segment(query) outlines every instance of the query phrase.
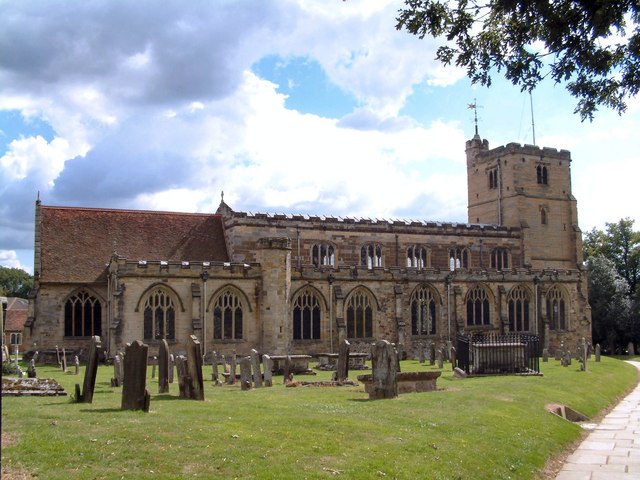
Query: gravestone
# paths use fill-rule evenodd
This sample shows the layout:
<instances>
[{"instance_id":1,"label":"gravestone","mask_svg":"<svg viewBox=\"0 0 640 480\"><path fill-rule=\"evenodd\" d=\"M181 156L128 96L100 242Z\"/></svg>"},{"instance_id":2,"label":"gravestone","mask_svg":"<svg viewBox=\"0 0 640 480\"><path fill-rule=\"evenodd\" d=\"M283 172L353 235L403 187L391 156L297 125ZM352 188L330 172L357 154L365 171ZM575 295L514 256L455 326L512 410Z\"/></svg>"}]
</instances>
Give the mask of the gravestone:
<instances>
[{"instance_id":1,"label":"gravestone","mask_svg":"<svg viewBox=\"0 0 640 480\"><path fill-rule=\"evenodd\" d=\"M452 346L450 349L450 358L451 362L452 370L455 370L456 366L457 358L457 352L456 348Z\"/></svg>"},{"instance_id":2,"label":"gravestone","mask_svg":"<svg viewBox=\"0 0 640 480\"><path fill-rule=\"evenodd\" d=\"M595 351L595 362L600 362L601 360L601 349L600 344L596 344Z\"/></svg>"},{"instance_id":3,"label":"gravestone","mask_svg":"<svg viewBox=\"0 0 640 480\"><path fill-rule=\"evenodd\" d=\"M217 352L214 351L212 354L212 372L211 379L214 383L216 385L220 385L219 375L219 371L218 367L219 361L218 357Z\"/></svg>"},{"instance_id":4,"label":"gravestone","mask_svg":"<svg viewBox=\"0 0 640 480\"><path fill-rule=\"evenodd\" d=\"M142 410L148 413L150 402L150 395L146 387L146 379L148 352L148 346L137 340L126 346L123 368L124 374L121 407L122 410Z\"/></svg>"},{"instance_id":5,"label":"gravestone","mask_svg":"<svg viewBox=\"0 0 640 480\"><path fill-rule=\"evenodd\" d=\"M169 349L168 342L164 339L160 342L157 360L158 364L158 393L161 394L165 393L169 393L169 368L170 364L169 359Z\"/></svg>"},{"instance_id":6,"label":"gravestone","mask_svg":"<svg viewBox=\"0 0 640 480\"><path fill-rule=\"evenodd\" d=\"M547 348L544 348L542 353L543 361L544 362L548 362L549 354L549 352Z\"/></svg>"},{"instance_id":7,"label":"gravestone","mask_svg":"<svg viewBox=\"0 0 640 480\"><path fill-rule=\"evenodd\" d=\"M152 370L151 378L154 379L155 379L156 374L156 370L158 362L158 358L157 356L153 356L151 360Z\"/></svg>"},{"instance_id":8,"label":"gravestone","mask_svg":"<svg viewBox=\"0 0 640 480\"><path fill-rule=\"evenodd\" d=\"M421 364L425 362L425 348L423 343L422 342L418 342L417 346L418 350L418 360Z\"/></svg>"},{"instance_id":9,"label":"gravestone","mask_svg":"<svg viewBox=\"0 0 640 480\"><path fill-rule=\"evenodd\" d=\"M111 387L117 387L122 386L123 378L123 374L122 359L121 354L117 353L114 358L113 367L114 365L114 376L111 380Z\"/></svg>"},{"instance_id":10,"label":"gravestone","mask_svg":"<svg viewBox=\"0 0 640 480\"><path fill-rule=\"evenodd\" d=\"M201 344L195 335L190 335L190 336L187 342L187 365L188 371L193 383L193 389L191 398L197 400L204 400L204 390L202 368L202 361Z\"/></svg>"},{"instance_id":11,"label":"gravestone","mask_svg":"<svg viewBox=\"0 0 640 480\"><path fill-rule=\"evenodd\" d=\"M350 344L348 340L345 339L340 342L339 348L339 352L336 371L335 374L335 380L339 382L343 382L348 379L349 364Z\"/></svg>"},{"instance_id":12,"label":"gravestone","mask_svg":"<svg viewBox=\"0 0 640 480\"><path fill-rule=\"evenodd\" d=\"M74 356L74 363L75 371L75 375L79 375L80 369L80 364L78 356L76 356L78 355Z\"/></svg>"},{"instance_id":13,"label":"gravestone","mask_svg":"<svg viewBox=\"0 0 640 480\"><path fill-rule=\"evenodd\" d=\"M585 339L583 337L582 342L581 350L580 352L581 356L580 360L581 364L581 370L586 372L587 368L587 363L589 356L589 346Z\"/></svg>"},{"instance_id":14,"label":"gravestone","mask_svg":"<svg viewBox=\"0 0 640 480\"><path fill-rule=\"evenodd\" d=\"M91 339L84 379L82 392L80 392L80 384L75 384L75 391L76 401L80 403L92 403L95 386L98 364L99 353L101 349L101 340L99 336L93 336ZM63 357L64 367L66 371L66 357L63 350Z\"/></svg>"},{"instance_id":15,"label":"gravestone","mask_svg":"<svg viewBox=\"0 0 640 480\"><path fill-rule=\"evenodd\" d=\"M228 364L229 362L229 374L227 378L227 383L231 385L235 384L236 380L236 355L235 350L229 357Z\"/></svg>"},{"instance_id":16,"label":"gravestone","mask_svg":"<svg viewBox=\"0 0 640 480\"><path fill-rule=\"evenodd\" d=\"M442 369L443 367L443 354L442 349L438 349L437 352L436 357L437 359L438 369Z\"/></svg>"},{"instance_id":17,"label":"gravestone","mask_svg":"<svg viewBox=\"0 0 640 480\"><path fill-rule=\"evenodd\" d=\"M65 374L67 371L67 364L65 348L62 349L61 366L62 370Z\"/></svg>"},{"instance_id":18,"label":"gravestone","mask_svg":"<svg viewBox=\"0 0 640 480\"><path fill-rule=\"evenodd\" d=\"M241 390L245 391L251 389L252 386L251 379L252 359L249 357L242 357L240 361L240 376Z\"/></svg>"},{"instance_id":19,"label":"gravestone","mask_svg":"<svg viewBox=\"0 0 640 480\"><path fill-rule=\"evenodd\" d=\"M55 346L56 351L56 355L58 366L62 366L60 355L60 353L58 345Z\"/></svg>"},{"instance_id":20,"label":"gravestone","mask_svg":"<svg viewBox=\"0 0 640 480\"><path fill-rule=\"evenodd\" d=\"M28 378L37 378L36 370L35 366L35 362L32 358L29 364L28 371L27 369L27 374Z\"/></svg>"},{"instance_id":21,"label":"gravestone","mask_svg":"<svg viewBox=\"0 0 640 480\"><path fill-rule=\"evenodd\" d=\"M428 347L429 361L431 366L435 365L436 357L435 347L435 343L431 342L429 342Z\"/></svg>"},{"instance_id":22,"label":"gravestone","mask_svg":"<svg viewBox=\"0 0 640 480\"><path fill-rule=\"evenodd\" d=\"M260 367L260 357L258 351L252 349L250 353L250 358L253 375L253 380L255 387L262 387L262 375Z\"/></svg>"},{"instance_id":23,"label":"gravestone","mask_svg":"<svg viewBox=\"0 0 640 480\"><path fill-rule=\"evenodd\" d=\"M191 398L192 385L192 381L188 373L187 365L187 361L186 357L182 355L175 356L176 367L178 379L179 390L179 394L180 398Z\"/></svg>"},{"instance_id":24,"label":"gravestone","mask_svg":"<svg viewBox=\"0 0 640 480\"><path fill-rule=\"evenodd\" d=\"M174 383L174 375L175 359L173 354L169 354L169 365L168 376L168 380L170 384Z\"/></svg>"},{"instance_id":25,"label":"gravestone","mask_svg":"<svg viewBox=\"0 0 640 480\"><path fill-rule=\"evenodd\" d=\"M394 398L398 396L397 375L397 353L392 344L385 340L381 340L372 345L372 388L369 398L374 399Z\"/></svg>"},{"instance_id":26,"label":"gravestone","mask_svg":"<svg viewBox=\"0 0 640 480\"><path fill-rule=\"evenodd\" d=\"M288 384L286 383L290 380L291 372L291 359L290 355L287 355L285 359L283 371L283 384Z\"/></svg>"},{"instance_id":27,"label":"gravestone","mask_svg":"<svg viewBox=\"0 0 640 480\"><path fill-rule=\"evenodd\" d=\"M269 355L265 354L263 356L264 379L264 385L267 387L272 387L273 384L272 379L273 361Z\"/></svg>"}]
</instances>

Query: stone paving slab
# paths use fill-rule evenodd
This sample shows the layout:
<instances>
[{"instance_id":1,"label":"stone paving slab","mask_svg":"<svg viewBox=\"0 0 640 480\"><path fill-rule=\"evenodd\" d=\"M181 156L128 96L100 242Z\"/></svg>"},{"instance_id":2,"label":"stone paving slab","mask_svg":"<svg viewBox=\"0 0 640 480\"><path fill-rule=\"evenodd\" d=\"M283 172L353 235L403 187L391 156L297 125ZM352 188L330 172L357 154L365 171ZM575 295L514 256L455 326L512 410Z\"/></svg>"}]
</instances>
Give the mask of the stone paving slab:
<instances>
[{"instance_id":1,"label":"stone paving slab","mask_svg":"<svg viewBox=\"0 0 640 480\"><path fill-rule=\"evenodd\" d=\"M562 469L555 478L559 480L640 480L640 384L633 391L633 392L623 399L592 431L573 453L566 460ZM640 370L640 362L628 361L633 365Z\"/></svg>"}]
</instances>

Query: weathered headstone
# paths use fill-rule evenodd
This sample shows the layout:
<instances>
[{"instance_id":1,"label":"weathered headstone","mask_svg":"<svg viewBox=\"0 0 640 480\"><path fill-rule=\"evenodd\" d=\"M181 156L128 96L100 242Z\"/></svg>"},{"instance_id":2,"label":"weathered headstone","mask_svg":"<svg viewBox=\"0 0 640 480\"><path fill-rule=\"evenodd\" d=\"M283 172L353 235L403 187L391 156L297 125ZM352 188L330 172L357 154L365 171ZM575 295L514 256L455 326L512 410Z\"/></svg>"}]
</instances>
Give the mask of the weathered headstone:
<instances>
[{"instance_id":1,"label":"weathered headstone","mask_svg":"<svg viewBox=\"0 0 640 480\"><path fill-rule=\"evenodd\" d=\"M67 371L67 364L65 348L62 349L62 354L61 361L62 359L61 367L63 372L66 373Z\"/></svg>"},{"instance_id":2,"label":"weathered headstone","mask_svg":"<svg viewBox=\"0 0 640 480\"><path fill-rule=\"evenodd\" d=\"M418 354L418 362L422 364L423 363L425 362L425 348L422 342L418 342L417 346Z\"/></svg>"},{"instance_id":3,"label":"weathered headstone","mask_svg":"<svg viewBox=\"0 0 640 480\"><path fill-rule=\"evenodd\" d=\"M456 348L452 346L450 349L450 358L451 362L452 370L455 370L456 366L457 358L457 352Z\"/></svg>"},{"instance_id":4,"label":"weathered headstone","mask_svg":"<svg viewBox=\"0 0 640 480\"><path fill-rule=\"evenodd\" d=\"M235 350L229 357L228 364L229 362L229 374L227 378L227 383L231 385L235 384L236 380L236 355Z\"/></svg>"},{"instance_id":5,"label":"weathered headstone","mask_svg":"<svg viewBox=\"0 0 640 480\"><path fill-rule=\"evenodd\" d=\"M544 362L548 362L549 354L549 352L547 348L544 348L542 354L543 363Z\"/></svg>"},{"instance_id":6,"label":"weathered headstone","mask_svg":"<svg viewBox=\"0 0 640 480\"><path fill-rule=\"evenodd\" d=\"M374 399L394 398L398 396L397 375L397 353L392 344L385 340L381 340L372 345L372 388L369 398Z\"/></svg>"},{"instance_id":7,"label":"weathered headstone","mask_svg":"<svg viewBox=\"0 0 640 480\"><path fill-rule=\"evenodd\" d=\"M187 342L187 364L189 375L192 379L193 384L192 399L199 400L204 400L204 390L202 368L202 361L201 344L195 335L190 335L190 336Z\"/></svg>"},{"instance_id":8,"label":"weathered headstone","mask_svg":"<svg viewBox=\"0 0 640 480\"><path fill-rule=\"evenodd\" d=\"M80 371L80 364L78 356L76 356L78 355L74 356L74 363L75 371L75 375L79 375Z\"/></svg>"},{"instance_id":9,"label":"weathered headstone","mask_svg":"<svg viewBox=\"0 0 640 480\"><path fill-rule=\"evenodd\" d=\"M114 369L114 376L111 380L112 387L117 387L122 386L123 380L123 371L122 360L121 356L118 352L114 357L113 363Z\"/></svg>"},{"instance_id":10,"label":"weathered headstone","mask_svg":"<svg viewBox=\"0 0 640 480\"><path fill-rule=\"evenodd\" d=\"M56 351L56 355L58 366L60 366L61 368L62 365L60 357L60 353L58 345L55 346Z\"/></svg>"},{"instance_id":11,"label":"weathered headstone","mask_svg":"<svg viewBox=\"0 0 640 480\"><path fill-rule=\"evenodd\" d=\"M126 345L124 361L124 373L121 408L123 410L142 410L148 413L150 402L150 395L146 387L146 379L148 352L148 346L140 341L135 341Z\"/></svg>"},{"instance_id":12,"label":"weathered headstone","mask_svg":"<svg viewBox=\"0 0 640 480\"><path fill-rule=\"evenodd\" d=\"M436 354L437 364L439 369L443 369L443 353L442 349L438 349Z\"/></svg>"},{"instance_id":13,"label":"weathered headstone","mask_svg":"<svg viewBox=\"0 0 640 480\"><path fill-rule=\"evenodd\" d=\"M601 349L600 344L596 344L595 351L595 362L600 362L601 360Z\"/></svg>"},{"instance_id":14,"label":"weathered headstone","mask_svg":"<svg viewBox=\"0 0 640 480\"><path fill-rule=\"evenodd\" d=\"M242 357L240 361L240 376L241 390L245 391L251 389L252 385L251 381L251 377L252 361L250 357Z\"/></svg>"},{"instance_id":15,"label":"weathered headstone","mask_svg":"<svg viewBox=\"0 0 640 480\"><path fill-rule=\"evenodd\" d=\"M339 352L336 371L336 381L343 382L348 379L349 365L350 344L348 340L344 339L340 342L339 348Z\"/></svg>"},{"instance_id":16,"label":"weathered headstone","mask_svg":"<svg viewBox=\"0 0 640 480\"><path fill-rule=\"evenodd\" d=\"M99 336L93 336L91 339L84 379L82 392L80 392L80 385L76 383L75 390L76 401L82 403L92 403L95 386L98 365L99 353L101 349L101 340ZM63 360L65 371L66 369L66 360ZM63 359L65 359L64 350L63 348Z\"/></svg>"},{"instance_id":17,"label":"weathered headstone","mask_svg":"<svg viewBox=\"0 0 640 480\"><path fill-rule=\"evenodd\" d=\"M219 361L217 353L214 351L212 354L212 371L211 380L215 383L213 384L218 385L220 384L219 375L219 371L218 367Z\"/></svg>"},{"instance_id":18,"label":"weathered headstone","mask_svg":"<svg viewBox=\"0 0 640 480\"><path fill-rule=\"evenodd\" d=\"M291 372L291 359L290 355L287 355L284 362L283 375L283 384L288 384L286 383L290 380Z\"/></svg>"},{"instance_id":19,"label":"weathered headstone","mask_svg":"<svg viewBox=\"0 0 640 480\"><path fill-rule=\"evenodd\" d=\"M581 355L581 370L586 371L587 369L587 364L589 356L589 346L585 339L583 337L582 341L582 345L580 353Z\"/></svg>"},{"instance_id":20,"label":"weathered headstone","mask_svg":"<svg viewBox=\"0 0 640 480\"><path fill-rule=\"evenodd\" d=\"M264 385L267 387L271 387L273 384L272 379L273 361L269 355L265 354L263 356L264 379Z\"/></svg>"},{"instance_id":21,"label":"weathered headstone","mask_svg":"<svg viewBox=\"0 0 640 480\"><path fill-rule=\"evenodd\" d=\"M260 356L258 352L253 348L250 353L250 358L253 377L253 380L255 387L262 387L262 375L260 365Z\"/></svg>"},{"instance_id":22,"label":"weathered headstone","mask_svg":"<svg viewBox=\"0 0 640 480\"><path fill-rule=\"evenodd\" d=\"M165 393L169 393L169 368L170 364L169 359L169 349L168 342L164 339L160 342L157 360L158 364L158 393L161 394Z\"/></svg>"},{"instance_id":23,"label":"weathered headstone","mask_svg":"<svg viewBox=\"0 0 640 480\"><path fill-rule=\"evenodd\" d=\"M175 362L174 355L170 353L169 357L169 361L168 380L171 385L174 381L174 372Z\"/></svg>"},{"instance_id":24,"label":"weathered headstone","mask_svg":"<svg viewBox=\"0 0 640 480\"><path fill-rule=\"evenodd\" d=\"M151 378L154 379L155 379L156 374L156 370L158 362L158 358L157 356L153 356L151 360L152 370Z\"/></svg>"},{"instance_id":25,"label":"weathered headstone","mask_svg":"<svg viewBox=\"0 0 640 480\"><path fill-rule=\"evenodd\" d=\"M429 361L431 366L435 365L436 358L436 354L435 343L431 342L429 342L428 347L428 351Z\"/></svg>"},{"instance_id":26,"label":"weathered headstone","mask_svg":"<svg viewBox=\"0 0 640 480\"><path fill-rule=\"evenodd\" d=\"M29 364L28 371L27 369L27 374L28 378L37 378L36 370L35 366L35 362L32 358Z\"/></svg>"},{"instance_id":27,"label":"weathered headstone","mask_svg":"<svg viewBox=\"0 0 640 480\"><path fill-rule=\"evenodd\" d=\"M177 355L175 359L179 388L179 394L180 398L191 398L192 384L192 380L189 376L187 366L187 361L186 357L182 355Z\"/></svg>"}]
</instances>

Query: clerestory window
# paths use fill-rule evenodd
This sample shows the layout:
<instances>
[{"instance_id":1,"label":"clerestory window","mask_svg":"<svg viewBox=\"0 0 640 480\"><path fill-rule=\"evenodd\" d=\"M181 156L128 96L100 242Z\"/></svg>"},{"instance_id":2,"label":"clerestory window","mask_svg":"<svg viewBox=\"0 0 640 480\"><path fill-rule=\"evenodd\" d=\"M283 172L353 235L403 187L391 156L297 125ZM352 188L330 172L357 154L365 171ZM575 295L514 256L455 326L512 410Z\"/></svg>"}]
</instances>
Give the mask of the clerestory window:
<instances>
[{"instance_id":1,"label":"clerestory window","mask_svg":"<svg viewBox=\"0 0 640 480\"><path fill-rule=\"evenodd\" d=\"M491 268L499 270L508 269L509 267L509 253L507 249L503 248L495 248L491 253Z\"/></svg>"},{"instance_id":2,"label":"clerestory window","mask_svg":"<svg viewBox=\"0 0 640 480\"><path fill-rule=\"evenodd\" d=\"M416 245L414 246L410 246L407 250L407 267L414 268L424 268L428 267L428 252L426 248L421 246Z\"/></svg>"},{"instance_id":3,"label":"clerestory window","mask_svg":"<svg viewBox=\"0 0 640 480\"><path fill-rule=\"evenodd\" d=\"M469 254L468 249L464 248L457 247L449 249L449 267L451 271L463 268L469 268Z\"/></svg>"},{"instance_id":4,"label":"clerestory window","mask_svg":"<svg viewBox=\"0 0 640 480\"><path fill-rule=\"evenodd\" d=\"M334 266L335 252L334 247L327 243L321 243L312 246L312 262L316 267L325 266Z\"/></svg>"},{"instance_id":5,"label":"clerestory window","mask_svg":"<svg viewBox=\"0 0 640 480\"><path fill-rule=\"evenodd\" d=\"M383 267L382 258L382 247L378 244L371 243L369 244L365 244L361 249L361 265L369 269L376 267Z\"/></svg>"}]
</instances>

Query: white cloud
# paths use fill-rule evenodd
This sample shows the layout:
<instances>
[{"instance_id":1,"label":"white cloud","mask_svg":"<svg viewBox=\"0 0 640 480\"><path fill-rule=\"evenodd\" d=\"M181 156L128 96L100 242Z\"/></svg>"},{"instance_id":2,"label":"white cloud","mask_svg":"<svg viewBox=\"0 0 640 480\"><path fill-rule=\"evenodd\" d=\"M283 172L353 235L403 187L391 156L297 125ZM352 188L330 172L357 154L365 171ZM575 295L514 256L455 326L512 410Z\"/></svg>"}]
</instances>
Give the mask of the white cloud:
<instances>
[{"instance_id":1,"label":"white cloud","mask_svg":"<svg viewBox=\"0 0 640 480\"><path fill-rule=\"evenodd\" d=\"M0 250L0 265L10 268L16 268L21 269L25 271L30 274L33 274L33 269L29 266L21 264L20 260L16 251L14 250Z\"/></svg>"}]
</instances>

